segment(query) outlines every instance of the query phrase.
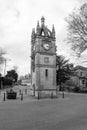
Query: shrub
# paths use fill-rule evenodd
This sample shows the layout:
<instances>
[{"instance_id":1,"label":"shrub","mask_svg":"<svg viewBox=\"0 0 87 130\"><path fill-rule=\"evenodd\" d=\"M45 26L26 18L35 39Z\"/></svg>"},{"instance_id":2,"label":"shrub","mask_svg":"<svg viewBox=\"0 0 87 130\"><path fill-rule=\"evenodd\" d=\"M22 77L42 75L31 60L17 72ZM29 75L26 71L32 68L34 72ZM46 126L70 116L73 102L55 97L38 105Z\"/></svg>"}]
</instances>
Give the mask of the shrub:
<instances>
[{"instance_id":1,"label":"shrub","mask_svg":"<svg viewBox=\"0 0 87 130\"><path fill-rule=\"evenodd\" d=\"M77 87L75 87L71 90L75 92L80 92L80 88L76 86Z\"/></svg>"}]
</instances>

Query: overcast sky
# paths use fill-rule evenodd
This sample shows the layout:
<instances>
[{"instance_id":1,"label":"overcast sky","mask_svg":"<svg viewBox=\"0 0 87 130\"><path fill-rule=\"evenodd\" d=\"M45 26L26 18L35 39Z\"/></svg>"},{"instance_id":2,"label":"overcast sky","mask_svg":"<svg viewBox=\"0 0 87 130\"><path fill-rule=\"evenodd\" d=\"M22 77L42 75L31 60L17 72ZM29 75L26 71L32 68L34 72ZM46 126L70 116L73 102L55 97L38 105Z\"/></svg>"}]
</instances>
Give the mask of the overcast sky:
<instances>
[{"instance_id":1,"label":"overcast sky","mask_svg":"<svg viewBox=\"0 0 87 130\"><path fill-rule=\"evenodd\" d=\"M20 75L22 74L26 74L30 72L30 56L31 40L31 36L32 28L36 28L37 23L38 19L40 21L42 16L46 17L45 18L45 23L49 29L52 29L52 25L54 24L56 32L56 41L58 53L69 57L71 55L70 52L68 45L64 42L64 40L66 37L66 23L64 20L64 18L68 16L72 11L72 10L80 5L79 0L0 0L0 47L1 47L7 51L7 53L6 57L12 60L8 61L7 62L7 70L11 69L14 65L17 65L18 67L18 71Z\"/></svg>"}]
</instances>

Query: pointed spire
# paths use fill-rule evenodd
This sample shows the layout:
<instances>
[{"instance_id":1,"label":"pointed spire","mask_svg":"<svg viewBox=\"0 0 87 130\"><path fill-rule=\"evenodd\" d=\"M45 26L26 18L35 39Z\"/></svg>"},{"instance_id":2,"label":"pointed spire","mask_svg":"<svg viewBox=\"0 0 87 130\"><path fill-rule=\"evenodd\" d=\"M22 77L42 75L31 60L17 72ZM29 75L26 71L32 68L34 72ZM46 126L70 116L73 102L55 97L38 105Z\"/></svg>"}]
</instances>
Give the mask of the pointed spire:
<instances>
[{"instance_id":1,"label":"pointed spire","mask_svg":"<svg viewBox=\"0 0 87 130\"><path fill-rule=\"evenodd\" d=\"M36 32L37 36L39 33L40 26L39 25L39 20L37 23Z\"/></svg>"},{"instance_id":2,"label":"pointed spire","mask_svg":"<svg viewBox=\"0 0 87 130\"><path fill-rule=\"evenodd\" d=\"M42 15L41 21L41 25L44 25L45 21L45 19Z\"/></svg>"},{"instance_id":3,"label":"pointed spire","mask_svg":"<svg viewBox=\"0 0 87 130\"><path fill-rule=\"evenodd\" d=\"M33 27L31 37L31 44L34 44L35 36L35 29Z\"/></svg>"},{"instance_id":4,"label":"pointed spire","mask_svg":"<svg viewBox=\"0 0 87 130\"><path fill-rule=\"evenodd\" d=\"M52 31L52 35L54 39L55 37L55 29L53 24Z\"/></svg>"},{"instance_id":5,"label":"pointed spire","mask_svg":"<svg viewBox=\"0 0 87 130\"><path fill-rule=\"evenodd\" d=\"M35 34L35 29L33 27L31 36L33 37Z\"/></svg>"},{"instance_id":6,"label":"pointed spire","mask_svg":"<svg viewBox=\"0 0 87 130\"><path fill-rule=\"evenodd\" d=\"M37 21L37 28L39 28L39 21Z\"/></svg>"},{"instance_id":7,"label":"pointed spire","mask_svg":"<svg viewBox=\"0 0 87 130\"><path fill-rule=\"evenodd\" d=\"M55 32L54 24L53 23L52 32Z\"/></svg>"}]
</instances>

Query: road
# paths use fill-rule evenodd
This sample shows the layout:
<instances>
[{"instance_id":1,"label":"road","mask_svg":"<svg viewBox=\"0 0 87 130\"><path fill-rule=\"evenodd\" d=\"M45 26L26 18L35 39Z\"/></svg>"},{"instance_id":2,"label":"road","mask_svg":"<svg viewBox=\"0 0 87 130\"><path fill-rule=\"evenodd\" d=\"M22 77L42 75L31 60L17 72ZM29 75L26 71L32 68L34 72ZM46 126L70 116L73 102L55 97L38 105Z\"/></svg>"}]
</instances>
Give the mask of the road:
<instances>
[{"instance_id":1,"label":"road","mask_svg":"<svg viewBox=\"0 0 87 130\"><path fill-rule=\"evenodd\" d=\"M61 94L58 95L60 96L56 99L43 99L39 100L35 99L28 95L26 96L22 102L20 99L14 100L8 100L0 102L0 130L87 130L87 95L85 94L70 94L66 93L65 96L65 98L63 99ZM17 88L16 90L18 90Z\"/></svg>"}]
</instances>

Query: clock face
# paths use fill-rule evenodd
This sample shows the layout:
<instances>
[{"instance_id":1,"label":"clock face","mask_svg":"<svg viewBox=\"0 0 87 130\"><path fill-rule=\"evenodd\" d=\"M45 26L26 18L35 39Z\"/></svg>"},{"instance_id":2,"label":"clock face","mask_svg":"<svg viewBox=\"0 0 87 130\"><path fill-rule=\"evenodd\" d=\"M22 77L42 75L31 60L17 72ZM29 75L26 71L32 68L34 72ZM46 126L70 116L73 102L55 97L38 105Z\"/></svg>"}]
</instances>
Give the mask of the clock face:
<instances>
[{"instance_id":1,"label":"clock face","mask_svg":"<svg viewBox=\"0 0 87 130\"><path fill-rule=\"evenodd\" d=\"M49 50L50 47L49 44L46 43L43 45L46 50Z\"/></svg>"}]
</instances>

